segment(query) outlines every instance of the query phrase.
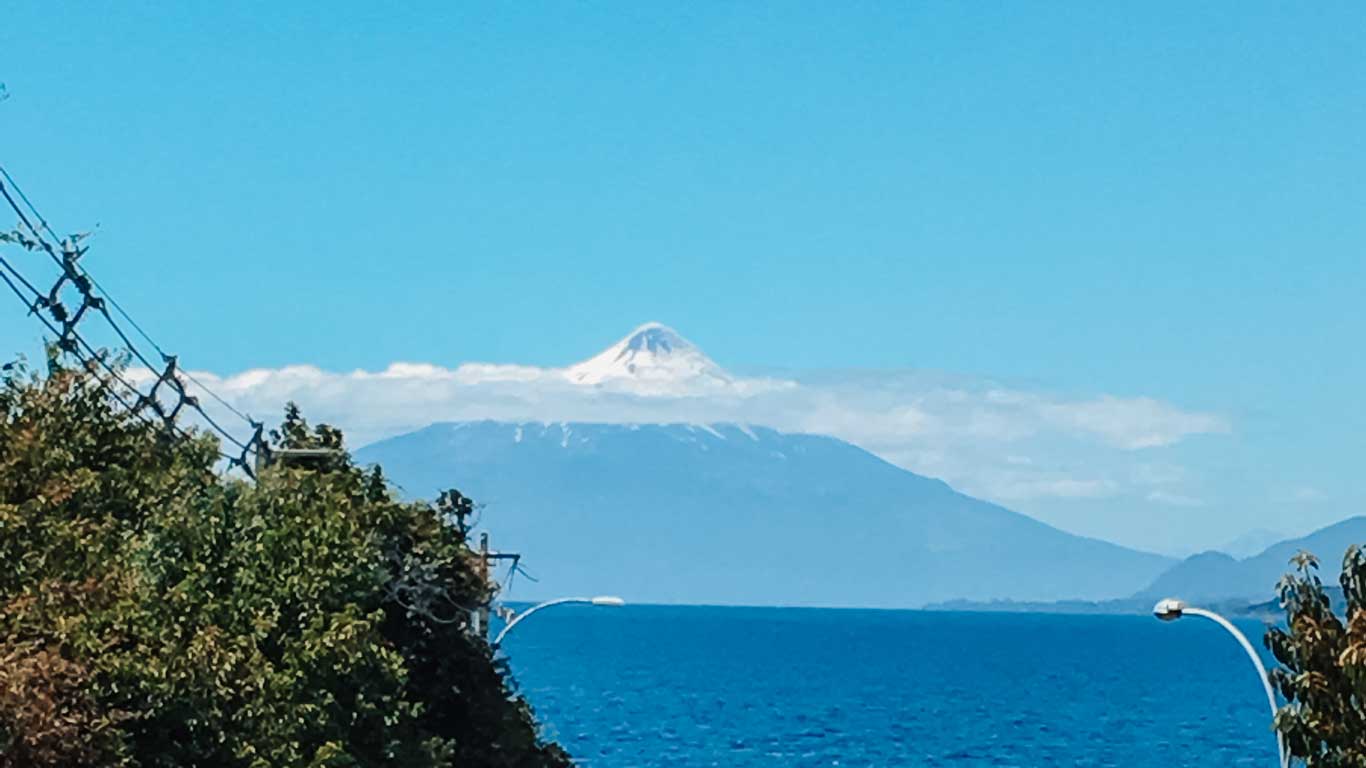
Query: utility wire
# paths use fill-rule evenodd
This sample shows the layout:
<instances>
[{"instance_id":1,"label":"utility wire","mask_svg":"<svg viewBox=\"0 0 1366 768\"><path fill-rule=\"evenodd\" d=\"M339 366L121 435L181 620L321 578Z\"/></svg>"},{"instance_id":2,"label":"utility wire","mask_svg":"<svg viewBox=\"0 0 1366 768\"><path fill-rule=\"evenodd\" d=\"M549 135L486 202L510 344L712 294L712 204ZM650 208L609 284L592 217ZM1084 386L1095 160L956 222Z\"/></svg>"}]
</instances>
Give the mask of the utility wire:
<instances>
[{"instance_id":1,"label":"utility wire","mask_svg":"<svg viewBox=\"0 0 1366 768\"><path fill-rule=\"evenodd\" d=\"M81 346L69 351L87 370L93 370L96 365L104 370L109 378L105 379L97 378L99 388L108 393L131 415L148 425L157 428L168 428L178 437L188 439L192 436L182 428L172 422L160 425L134 404L129 402L110 382L116 382L128 391L140 394L139 390L104 359L104 355L97 351L82 337L76 336ZM29 300L9 276L0 271L0 277L23 303L28 304ZM58 329L45 317L38 315L39 320L54 334L59 334ZM236 458L219 450L220 457L233 462ZM21 282L27 282L19 275ZM6 267L13 271L6 262ZM86 353L80 352L82 347Z\"/></svg>"},{"instance_id":2,"label":"utility wire","mask_svg":"<svg viewBox=\"0 0 1366 768\"><path fill-rule=\"evenodd\" d=\"M137 333L146 342L165 360L171 357L89 271L77 265L80 274L87 278L100 294ZM57 234L6 170L0 165L0 173L23 202L43 229L55 240L62 244L63 238ZM222 406L249 424L254 425L255 420L235 407L198 379L187 369L179 372ZM127 339L117 327L111 318L107 318L108 322L113 325L126 344L132 348ZM50 255L51 250L45 247Z\"/></svg>"},{"instance_id":3,"label":"utility wire","mask_svg":"<svg viewBox=\"0 0 1366 768\"><path fill-rule=\"evenodd\" d=\"M105 288L100 284L96 278L83 268L78 266L79 270L115 309L160 356L167 357L168 355ZM0 166L0 174L23 202L33 216L50 236L60 244L64 240L51 227L7 170ZM32 230L32 226L20 213L21 219ZM14 208L13 199L8 194L4 195ZM44 249L51 254L51 249L44 244ZM40 241L42 234L35 232Z\"/></svg>"},{"instance_id":4,"label":"utility wire","mask_svg":"<svg viewBox=\"0 0 1366 768\"><path fill-rule=\"evenodd\" d=\"M61 239L50 227L30 201L19 186L14 180L3 166L0 166L0 173L8 183L9 187L16 192L43 227L54 239L59 240Z\"/></svg>"},{"instance_id":5,"label":"utility wire","mask_svg":"<svg viewBox=\"0 0 1366 768\"><path fill-rule=\"evenodd\" d=\"M11 273L30 291L41 300L42 294L15 268L0 255L0 266ZM13 283L10 283L11 286L28 307L31 313L36 313L38 308L34 305L29 303L24 295L20 293ZM6 282L10 282L8 277L6 277ZM39 317L46 322L46 319Z\"/></svg>"},{"instance_id":6,"label":"utility wire","mask_svg":"<svg viewBox=\"0 0 1366 768\"><path fill-rule=\"evenodd\" d=\"M89 362L78 353L82 346L109 375L131 391L139 394L138 405L130 405L115 392L116 398L140 417L142 406L150 404L173 430L178 430L172 420L186 406L197 412L213 431L240 449L242 453L237 457L224 455L231 463L240 465L250 473L245 461L249 453L261 453L261 425L228 402L190 373L177 368L175 356L168 354L104 288L91 274L75 261L85 252L75 246L81 237L61 238L51 227L6 169L0 166L0 174L9 185L0 183L0 192L33 238L32 243L20 242L27 250L38 245L62 269L62 275L46 297L10 263L0 258L0 266L13 275L35 297L31 302L7 274L0 274L12 290L60 341L59 345L87 366ZM93 307L101 314L129 352L151 372L158 369L137 346L105 307L106 301L161 357L166 366L149 395L144 395L112 368L75 327L86 310ZM182 375L224 407L254 428L254 436L246 444L228 431L203 409L195 398L188 394L179 379ZM82 305L73 318L67 318L57 295L66 282L73 284L82 295ZM156 391L164 383L176 392L177 402L169 415L156 399ZM63 326L59 331L39 310L47 308ZM58 256L54 248L43 235L44 231L62 247L62 255ZM10 193L10 188L22 200L37 227ZM101 293L98 297L90 290L91 285Z\"/></svg>"},{"instance_id":7,"label":"utility wire","mask_svg":"<svg viewBox=\"0 0 1366 768\"><path fill-rule=\"evenodd\" d=\"M130 404L116 391L109 387L105 388L128 410L134 415L149 425L156 426L156 422ZM109 372L112 377L125 387L132 391L137 391L135 387L121 377L103 360L103 356L91 350L92 357ZM24 304L30 301L9 276L0 271L0 277ZM58 332L48 319L38 314L39 320L54 334ZM72 353L83 365L90 367L90 361L86 360L78 350ZM89 350L89 345L82 339L82 344ZM27 283L20 274L19 278L22 282Z\"/></svg>"},{"instance_id":8,"label":"utility wire","mask_svg":"<svg viewBox=\"0 0 1366 768\"><path fill-rule=\"evenodd\" d=\"M170 356L124 308L120 302L87 270L78 266L82 275L86 277L122 318L164 359ZM60 244L63 238L55 232L6 169L0 166L0 174L19 197L43 229ZM224 407L248 423L254 423L253 419L236 408L201 382L188 371L182 369L182 374Z\"/></svg>"}]
</instances>

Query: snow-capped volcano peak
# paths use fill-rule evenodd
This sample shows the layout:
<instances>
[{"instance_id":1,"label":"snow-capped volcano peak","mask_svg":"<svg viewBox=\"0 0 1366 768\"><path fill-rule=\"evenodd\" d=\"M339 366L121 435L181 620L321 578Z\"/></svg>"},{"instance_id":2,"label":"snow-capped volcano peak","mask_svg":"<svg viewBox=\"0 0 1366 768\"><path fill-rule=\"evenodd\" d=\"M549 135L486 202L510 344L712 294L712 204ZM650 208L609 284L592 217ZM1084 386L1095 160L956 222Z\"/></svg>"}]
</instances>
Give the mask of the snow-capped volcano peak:
<instances>
[{"instance_id":1,"label":"snow-capped volcano peak","mask_svg":"<svg viewBox=\"0 0 1366 768\"><path fill-rule=\"evenodd\" d=\"M697 349L695 345L685 339L672 328L657 322L649 322L638 327L618 344L624 347L622 354L645 352L656 354L670 354L676 349L684 351Z\"/></svg>"},{"instance_id":2,"label":"snow-capped volcano peak","mask_svg":"<svg viewBox=\"0 0 1366 768\"><path fill-rule=\"evenodd\" d=\"M671 328L659 323L652 322L642 325L598 355L564 370L565 376L574 383L586 385L601 385L615 382L639 385L655 390L669 390L674 385L695 385L699 384L730 385L732 377L694 345Z\"/></svg>"}]
</instances>

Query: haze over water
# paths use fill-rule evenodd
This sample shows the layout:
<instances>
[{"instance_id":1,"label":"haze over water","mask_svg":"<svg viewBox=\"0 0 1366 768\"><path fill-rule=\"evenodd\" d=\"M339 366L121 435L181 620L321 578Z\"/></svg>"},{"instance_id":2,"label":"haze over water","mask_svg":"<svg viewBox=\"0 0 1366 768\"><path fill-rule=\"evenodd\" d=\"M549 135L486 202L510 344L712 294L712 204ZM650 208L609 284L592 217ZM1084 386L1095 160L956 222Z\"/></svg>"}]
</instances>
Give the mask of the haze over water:
<instances>
[{"instance_id":1,"label":"haze over water","mask_svg":"<svg viewBox=\"0 0 1366 768\"><path fill-rule=\"evenodd\" d=\"M1166 625L1144 616L1077 616L802 609L630 606L619 609L548 610L514 630L504 646L521 687L549 732L583 765L595 768L714 766L1160 766L1275 766L1276 752L1264 695L1252 667L1234 640L1212 623L1188 620ZM1258 646L1264 627L1243 621L1242 628Z\"/></svg>"}]
</instances>

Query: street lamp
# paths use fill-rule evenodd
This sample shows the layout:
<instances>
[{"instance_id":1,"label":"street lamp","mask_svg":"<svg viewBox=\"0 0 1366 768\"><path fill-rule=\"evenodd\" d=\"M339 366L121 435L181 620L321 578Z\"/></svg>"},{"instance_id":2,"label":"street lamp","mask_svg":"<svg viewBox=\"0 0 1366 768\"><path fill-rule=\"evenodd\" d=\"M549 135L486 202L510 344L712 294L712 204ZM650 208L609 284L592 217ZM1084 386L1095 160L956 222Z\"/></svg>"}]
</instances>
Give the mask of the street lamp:
<instances>
[{"instance_id":1,"label":"street lamp","mask_svg":"<svg viewBox=\"0 0 1366 768\"><path fill-rule=\"evenodd\" d=\"M492 643L493 648L498 648L506 635L518 624L531 615L543 609L559 605L570 604L581 604L594 606L615 607L624 606L625 602L622 598L614 596L597 596L593 597L571 597L552 600L538 604L512 617L495 638Z\"/></svg>"},{"instance_id":2,"label":"street lamp","mask_svg":"<svg viewBox=\"0 0 1366 768\"><path fill-rule=\"evenodd\" d=\"M1257 669L1269 703L1274 721L1278 708L1274 692L1267 672L1257 652L1244 634L1225 618L1211 611L1189 606L1179 599L1168 598L1160 601L1153 608L1153 615L1161 621L1174 621L1185 615L1199 616L1217 623L1235 637ZM1277 739L1281 768L1289 768L1289 762L1285 747L1283 735L1277 730Z\"/></svg>"}]
</instances>

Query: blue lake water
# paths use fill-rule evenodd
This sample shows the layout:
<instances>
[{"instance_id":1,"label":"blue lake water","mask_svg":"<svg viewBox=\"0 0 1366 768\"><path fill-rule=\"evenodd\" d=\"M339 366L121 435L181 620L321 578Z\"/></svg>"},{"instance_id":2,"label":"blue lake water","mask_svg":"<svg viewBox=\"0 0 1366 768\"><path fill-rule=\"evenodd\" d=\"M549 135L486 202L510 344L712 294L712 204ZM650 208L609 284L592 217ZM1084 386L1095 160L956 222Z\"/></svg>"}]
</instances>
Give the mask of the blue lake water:
<instances>
[{"instance_id":1,"label":"blue lake water","mask_svg":"<svg viewBox=\"0 0 1366 768\"><path fill-rule=\"evenodd\" d=\"M1277 756L1266 699L1253 667L1235 641L1215 624L1190 617L1168 625L1146 617L1084 616L801 609L630 606L623 608L562 607L542 612L516 628L504 644L520 686L551 735L588 768L647 766L1276 766ZM1241 625L1258 647L1263 627L1255 622Z\"/></svg>"}]
</instances>

